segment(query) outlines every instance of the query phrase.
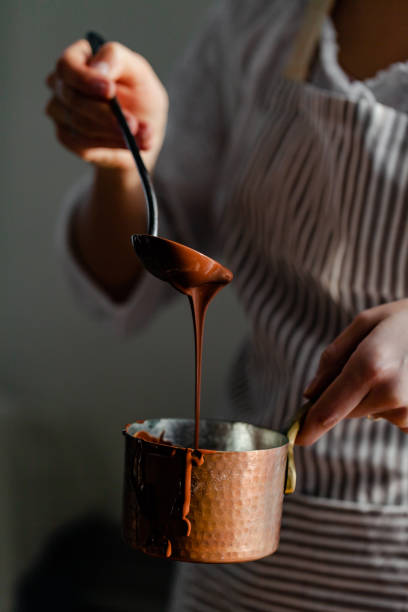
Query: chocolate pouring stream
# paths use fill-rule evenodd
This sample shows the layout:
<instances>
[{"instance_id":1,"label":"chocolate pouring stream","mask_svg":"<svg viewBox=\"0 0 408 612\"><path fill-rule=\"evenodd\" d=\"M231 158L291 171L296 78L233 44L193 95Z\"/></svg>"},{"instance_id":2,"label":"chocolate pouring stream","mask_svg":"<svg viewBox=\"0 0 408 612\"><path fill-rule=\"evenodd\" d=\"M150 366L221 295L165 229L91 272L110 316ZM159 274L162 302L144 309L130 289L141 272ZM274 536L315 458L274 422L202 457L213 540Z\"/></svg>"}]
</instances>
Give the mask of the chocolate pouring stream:
<instances>
[{"instance_id":1,"label":"chocolate pouring stream","mask_svg":"<svg viewBox=\"0 0 408 612\"><path fill-rule=\"evenodd\" d=\"M147 206L148 234L131 236L133 247L147 270L159 278L170 283L178 290L188 296L193 315L195 339L196 378L195 387L195 422L194 449L198 449L199 441L200 397L203 330L206 311L210 301L220 289L232 280L233 274L219 263L202 254L176 242L157 237L158 213L155 193L135 140L130 130L118 101L115 97L110 102L110 106L121 128L125 142L133 156L141 179ZM191 524L187 516L190 510L191 492L191 477L193 462L197 467L204 463L203 453L212 451L199 451L186 448L184 499L182 511L182 518L186 531L186 535L190 534ZM88 32L87 37L94 55L106 41L96 32ZM171 443L164 439L165 431L157 439L146 432L140 432L136 436L146 441L170 447ZM170 538L166 538L165 556L169 557L172 553ZM170 456L174 456L176 451L172 448Z\"/></svg>"},{"instance_id":2,"label":"chocolate pouring stream","mask_svg":"<svg viewBox=\"0 0 408 612\"><path fill-rule=\"evenodd\" d=\"M229 270L212 259L179 243L149 235L133 235L132 241L135 251L148 271L187 296L192 309L195 337L196 374L195 397L195 421L178 429L174 426L180 419L160 419L156 421L140 421L126 426L124 433L131 435L126 437L124 510L124 538L132 546L153 556L168 557L181 561L212 563L224 563L250 561L272 554L278 547L284 489L291 493L294 472L288 464L288 478L286 474L287 461L290 456L289 440L296 437L299 421L292 426L287 436L270 430L254 427L244 423L213 423L210 427L230 427L228 437L212 438L209 434L209 421L202 423L202 449L199 445L201 367L204 320L209 303L218 291L232 280L233 276ZM229 442L217 444L230 437L233 427L243 428L245 434L238 444ZM194 434L194 443L190 446Z\"/></svg>"},{"instance_id":3,"label":"chocolate pouring stream","mask_svg":"<svg viewBox=\"0 0 408 612\"><path fill-rule=\"evenodd\" d=\"M208 306L213 296L232 280L233 276L232 272L214 260L201 253L186 246L170 240L149 235L138 235L132 235L132 244L138 256L146 269L155 276L164 281L168 282L176 289L188 297L192 311L195 337L195 423L194 448L199 449L199 430L200 408L203 334L205 317Z\"/></svg>"}]
</instances>

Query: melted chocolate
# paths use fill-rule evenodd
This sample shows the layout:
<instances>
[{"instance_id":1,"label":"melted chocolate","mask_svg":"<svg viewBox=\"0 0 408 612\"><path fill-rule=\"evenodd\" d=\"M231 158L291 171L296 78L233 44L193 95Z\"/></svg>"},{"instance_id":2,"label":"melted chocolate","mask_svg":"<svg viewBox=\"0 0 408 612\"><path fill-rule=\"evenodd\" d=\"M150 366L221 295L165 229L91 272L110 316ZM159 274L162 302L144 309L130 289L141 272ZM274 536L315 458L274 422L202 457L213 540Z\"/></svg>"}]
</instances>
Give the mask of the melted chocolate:
<instances>
[{"instance_id":1,"label":"melted chocolate","mask_svg":"<svg viewBox=\"0 0 408 612\"><path fill-rule=\"evenodd\" d=\"M142 549L148 553L160 556L171 557L173 552L172 537L187 536L191 533L191 523L188 517L191 504L193 467L198 468L204 464L205 455L217 452L212 450L194 450L190 448L177 447L164 443L162 435L159 437L151 436L148 432L142 431L132 435L142 443L137 446L129 465L131 466L128 476L130 480L132 489L138 502L138 510L144 518L139 517L137 521L138 540L144 542ZM156 449L146 449L145 442L157 445ZM131 530L135 530L135 524L131 524Z\"/></svg>"},{"instance_id":2,"label":"melted chocolate","mask_svg":"<svg viewBox=\"0 0 408 612\"><path fill-rule=\"evenodd\" d=\"M184 500L182 514L182 520L187 524L187 529L186 536L189 536L191 531L191 523L187 517L189 513L190 509L191 497L191 481L192 467L193 461L197 466L201 466L204 462L204 458L203 454L198 451L194 451L191 449L187 449L186 456L185 481L184 486Z\"/></svg>"},{"instance_id":3,"label":"melted chocolate","mask_svg":"<svg viewBox=\"0 0 408 612\"><path fill-rule=\"evenodd\" d=\"M232 272L214 260L184 245L169 240L148 235L133 235L132 240L135 251L148 271L157 277L169 283L179 291L188 296L193 316L195 340L195 361L196 365L195 384L195 433L193 446L197 449L199 445L199 429L202 361L202 346L205 315L210 301L222 287L229 283L233 277Z\"/></svg>"},{"instance_id":4,"label":"melted chocolate","mask_svg":"<svg viewBox=\"0 0 408 612\"><path fill-rule=\"evenodd\" d=\"M164 439L165 432L163 431L161 432L160 437L156 437L152 435L145 431L140 431L133 435L136 439L137 438L144 440L148 442L156 443L157 444L172 445L172 442Z\"/></svg>"},{"instance_id":5,"label":"melted chocolate","mask_svg":"<svg viewBox=\"0 0 408 612\"><path fill-rule=\"evenodd\" d=\"M170 283L173 287L188 297L193 316L195 343L195 426L193 448L199 449L199 431L200 409L203 334L206 311L211 300L221 288L232 280L233 274L219 263L200 253L185 246L172 241L147 235L136 235L132 237L132 242L136 252L146 269L160 279ZM190 511L191 495L191 480L193 463L198 467L204 463L204 454L211 452L204 450L200 451L187 448L185 452L184 490L184 499L182 509L182 519L186 528L185 536L191 535L191 523L187 517ZM164 432L157 438L144 431L140 431L134 436L145 441L158 444L171 445L171 442L164 440ZM170 557L172 553L172 545L169 537L160 535L165 556ZM150 516L150 533L149 540L153 539L154 525ZM170 457L175 457L175 453L171 453Z\"/></svg>"}]
</instances>

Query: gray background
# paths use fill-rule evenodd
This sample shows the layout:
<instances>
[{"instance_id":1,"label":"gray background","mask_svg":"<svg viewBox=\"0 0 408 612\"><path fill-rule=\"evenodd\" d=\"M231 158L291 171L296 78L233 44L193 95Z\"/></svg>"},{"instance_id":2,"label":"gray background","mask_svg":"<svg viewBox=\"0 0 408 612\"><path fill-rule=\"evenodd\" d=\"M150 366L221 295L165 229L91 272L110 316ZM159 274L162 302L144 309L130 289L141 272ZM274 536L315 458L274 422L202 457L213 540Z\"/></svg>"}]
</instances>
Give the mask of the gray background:
<instances>
[{"instance_id":1,"label":"gray background","mask_svg":"<svg viewBox=\"0 0 408 612\"><path fill-rule=\"evenodd\" d=\"M125 0L110 2L75 0L3 0L0 11L1 43L2 190L0 256L1 267L0 338L0 611L11 610L10 593L17 575L33 563L47 537L61 524L94 511L119 520L122 467L121 426L137 417L193 415L193 334L187 300L179 300L154 320L150 328L136 337L121 339L82 312L74 300L62 276L54 245L55 226L62 195L84 170L84 164L62 149L54 138L52 126L43 113L48 94L43 81L63 48L92 28L145 54L164 81L187 41L199 27L210 0ZM233 297L233 289L227 289L217 298L208 315L205 352L203 406L203 415L222 415L225 378L231 357L243 334L243 317Z\"/></svg>"}]
</instances>

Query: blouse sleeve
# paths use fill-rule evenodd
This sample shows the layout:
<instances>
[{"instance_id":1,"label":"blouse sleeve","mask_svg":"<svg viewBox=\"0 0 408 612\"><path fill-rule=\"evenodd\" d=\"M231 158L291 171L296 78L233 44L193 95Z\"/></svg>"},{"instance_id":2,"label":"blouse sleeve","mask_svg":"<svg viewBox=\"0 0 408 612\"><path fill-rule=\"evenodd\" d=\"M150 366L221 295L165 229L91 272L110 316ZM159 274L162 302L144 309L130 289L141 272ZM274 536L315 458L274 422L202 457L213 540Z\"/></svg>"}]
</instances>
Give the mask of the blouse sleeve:
<instances>
[{"instance_id":1,"label":"blouse sleeve","mask_svg":"<svg viewBox=\"0 0 408 612\"><path fill-rule=\"evenodd\" d=\"M157 163L154 178L159 204L159 235L179 241L199 250L209 252L216 248L212 236L213 201L218 167L228 130L227 114L221 84L226 75L223 59L223 38L225 34L226 2L217 2L199 36L189 48L175 71L169 87L170 108L168 126L164 144ZM176 293L171 287L148 274L143 275L142 279L125 303L116 304L89 276L72 253L69 242L69 228L74 210L87 196L92 178L87 175L66 196L57 231L57 245L66 274L77 298L90 313L116 328L120 333L126 333L145 325L159 306L167 302Z\"/></svg>"}]
</instances>

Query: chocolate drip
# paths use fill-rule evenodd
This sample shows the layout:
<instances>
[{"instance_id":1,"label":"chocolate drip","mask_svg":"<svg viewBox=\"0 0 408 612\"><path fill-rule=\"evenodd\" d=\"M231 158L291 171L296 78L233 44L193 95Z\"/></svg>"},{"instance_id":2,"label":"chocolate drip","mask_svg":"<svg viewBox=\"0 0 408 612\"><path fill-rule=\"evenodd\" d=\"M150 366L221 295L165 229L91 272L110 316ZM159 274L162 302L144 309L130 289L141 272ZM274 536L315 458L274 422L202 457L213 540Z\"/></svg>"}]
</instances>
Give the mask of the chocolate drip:
<instances>
[{"instance_id":1,"label":"chocolate drip","mask_svg":"<svg viewBox=\"0 0 408 612\"><path fill-rule=\"evenodd\" d=\"M165 432L163 430L161 433L159 437L152 436L152 435L145 431L140 431L133 435L135 436L133 437L144 440L148 442L156 443L157 444L172 445L172 442L164 439Z\"/></svg>"},{"instance_id":2,"label":"chocolate drip","mask_svg":"<svg viewBox=\"0 0 408 612\"><path fill-rule=\"evenodd\" d=\"M205 317L209 303L222 287L229 283L233 277L232 273L220 264L204 255L185 246L172 241L147 235L134 235L132 241L136 252L146 269L159 278L169 283L176 289L188 297L193 317L195 344L195 423L193 449L199 449L199 432L203 334ZM187 448L185 452L184 497L182 508L182 519L186 530L185 535L189 537L191 530L191 523L187 517L190 511L192 470L193 463L198 467L203 464L205 451L200 451ZM172 443L164 440L164 431L158 439L147 432L141 431L134 436L148 442L168 445ZM165 556L169 557L172 553L171 539L167 536L162 536L165 547ZM150 515L150 533L149 540L153 538L154 526ZM168 533L168 524L164 531Z\"/></svg>"},{"instance_id":3,"label":"chocolate drip","mask_svg":"<svg viewBox=\"0 0 408 612\"><path fill-rule=\"evenodd\" d=\"M193 288L188 295L193 317L195 344L195 421L194 448L199 448L199 431L200 413L201 391L202 357L202 352L204 325L206 312L210 301L222 287L222 285L210 284L206 284Z\"/></svg>"},{"instance_id":4,"label":"chocolate drip","mask_svg":"<svg viewBox=\"0 0 408 612\"><path fill-rule=\"evenodd\" d=\"M192 469L193 461L197 466L201 466L204 462L204 458L203 454L198 451L194 451L191 449L187 449L186 456L185 478L184 487L184 500L182 512L182 518L185 523L187 527L186 536L189 536L191 531L191 523L187 517L189 513L190 509L191 497L191 481Z\"/></svg>"},{"instance_id":5,"label":"chocolate drip","mask_svg":"<svg viewBox=\"0 0 408 612\"><path fill-rule=\"evenodd\" d=\"M179 291L188 296L192 310L194 326L195 341L195 433L193 445L196 450L199 446L199 430L202 352L203 333L205 316L209 303L219 290L233 279L232 272L214 260L186 246L166 239L145 235L134 235L132 240L135 251L148 271L157 277L169 283Z\"/></svg>"}]
</instances>

